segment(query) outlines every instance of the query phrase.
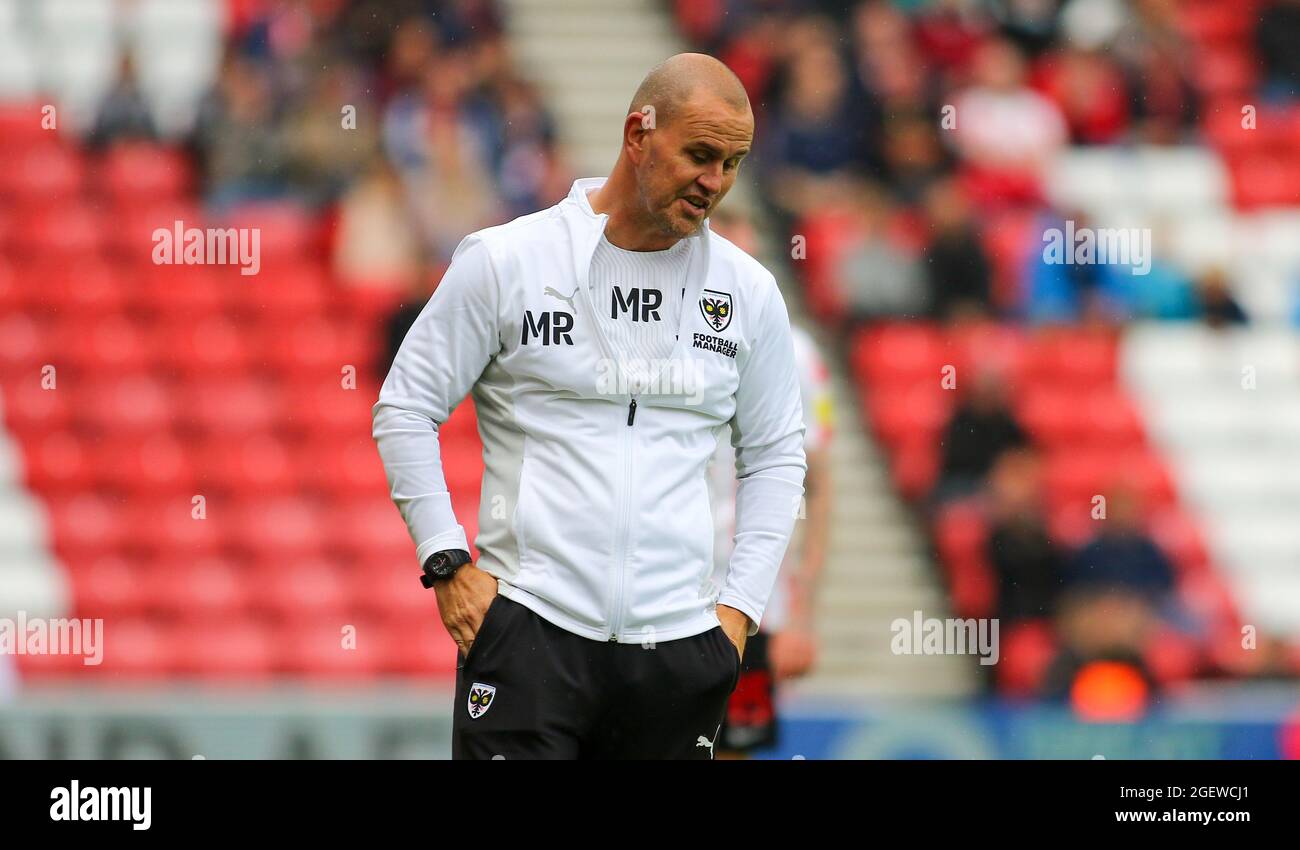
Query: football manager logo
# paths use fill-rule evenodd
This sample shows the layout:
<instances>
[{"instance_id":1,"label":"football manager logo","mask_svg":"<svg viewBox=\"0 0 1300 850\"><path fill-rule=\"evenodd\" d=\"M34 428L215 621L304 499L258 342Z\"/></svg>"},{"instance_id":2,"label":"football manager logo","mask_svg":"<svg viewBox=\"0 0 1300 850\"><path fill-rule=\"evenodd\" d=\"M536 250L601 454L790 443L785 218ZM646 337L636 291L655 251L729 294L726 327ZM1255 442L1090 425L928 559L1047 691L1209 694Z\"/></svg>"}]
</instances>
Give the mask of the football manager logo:
<instances>
[{"instance_id":1,"label":"football manager logo","mask_svg":"<svg viewBox=\"0 0 1300 850\"><path fill-rule=\"evenodd\" d=\"M487 712L493 701L496 690L495 686L474 682L471 688L468 699L467 709L472 718L478 718Z\"/></svg>"},{"instance_id":2,"label":"football manager logo","mask_svg":"<svg viewBox=\"0 0 1300 850\"><path fill-rule=\"evenodd\" d=\"M732 313L732 299L730 294L704 288L700 301L700 306L703 316L715 332L721 332L728 327Z\"/></svg>"}]
</instances>

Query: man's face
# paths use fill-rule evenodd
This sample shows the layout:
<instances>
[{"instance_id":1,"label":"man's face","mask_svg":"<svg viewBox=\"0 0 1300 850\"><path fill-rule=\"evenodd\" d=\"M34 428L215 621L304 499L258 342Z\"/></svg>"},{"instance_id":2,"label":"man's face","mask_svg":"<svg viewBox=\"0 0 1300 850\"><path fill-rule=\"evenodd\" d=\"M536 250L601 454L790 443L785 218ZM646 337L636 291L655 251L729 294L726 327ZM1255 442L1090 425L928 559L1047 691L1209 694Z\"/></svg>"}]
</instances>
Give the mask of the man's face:
<instances>
[{"instance_id":1,"label":"man's face","mask_svg":"<svg viewBox=\"0 0 1300 850\"><path fill-rule=\"evenodd\" d=\"M693 97L671 121L647 132L637 171L640 206L655 232L674 240L689 236L697 231L733 185L742 159L749 152L753 135L753 116L749 110L737 111L716 98L704 95Z\"/></svg>"}]
</instances>

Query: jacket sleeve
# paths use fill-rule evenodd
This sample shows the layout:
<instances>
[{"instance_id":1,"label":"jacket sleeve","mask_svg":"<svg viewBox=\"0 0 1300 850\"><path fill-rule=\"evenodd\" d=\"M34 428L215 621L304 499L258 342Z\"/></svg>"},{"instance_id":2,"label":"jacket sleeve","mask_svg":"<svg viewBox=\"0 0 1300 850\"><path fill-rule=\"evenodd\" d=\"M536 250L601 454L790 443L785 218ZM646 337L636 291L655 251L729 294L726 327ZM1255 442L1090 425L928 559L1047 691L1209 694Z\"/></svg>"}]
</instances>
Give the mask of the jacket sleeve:
<instances>
[{"instance_id":1,"label":"jacket sleeve","mask_svg":"<svg viewBox=\"0 0 1300 850\"><path fill-rule=\"evenodd\" d=\"M385 470L391 495L415 543L417 559L421 565L432 553L447 549L469 549L465 531L454 515L441 461L438 430L476 382L489 362L500 351L499 320L500 287L486 245L474 234L461 241L442 280L402 342L373 409L373 433Z\"/></svg>"},{"instance_id":2,"label":"jacket sleeve","mask_svg":"<svg viewBox=\"0 0 1300 850\"><path fill-rule=\"evenodd\" d=\"M761 308L748 361L741 366L731 438L736 451L737 492L734 546L725 582L717 601L746 613L752 623L748 634L755 635L774 585L799 511L806 465L803 443L804 427L799 382L788 315L781 295L773 279Z\"/></svg>"}]
</instances>

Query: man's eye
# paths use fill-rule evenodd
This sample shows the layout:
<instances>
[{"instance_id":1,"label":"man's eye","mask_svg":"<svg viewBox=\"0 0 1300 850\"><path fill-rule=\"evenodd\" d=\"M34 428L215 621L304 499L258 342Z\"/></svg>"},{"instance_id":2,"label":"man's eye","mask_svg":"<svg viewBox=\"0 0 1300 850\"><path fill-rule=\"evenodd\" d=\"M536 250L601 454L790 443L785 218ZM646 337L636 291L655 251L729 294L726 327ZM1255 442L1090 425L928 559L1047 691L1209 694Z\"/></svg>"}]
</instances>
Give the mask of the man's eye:
<instances>
[{"instance_id":1,"label":"man's eye","mask_svg":"<svg viewBox=\"0 0 1300 850\"><path fill-rule=\"evenodd\" d=\"M702 164L708 160L708 155L702 152L696 152L692 154L692 155L695 162Z\"/></svg>"}]
</instances>

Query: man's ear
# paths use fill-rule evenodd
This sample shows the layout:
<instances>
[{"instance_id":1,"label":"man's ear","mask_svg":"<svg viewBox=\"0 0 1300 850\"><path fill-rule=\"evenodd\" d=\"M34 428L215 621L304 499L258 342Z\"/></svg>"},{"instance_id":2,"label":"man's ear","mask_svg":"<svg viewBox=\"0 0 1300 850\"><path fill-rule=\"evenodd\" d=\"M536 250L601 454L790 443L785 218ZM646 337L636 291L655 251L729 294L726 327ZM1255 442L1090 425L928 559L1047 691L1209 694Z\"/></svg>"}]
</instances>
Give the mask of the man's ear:
<instances>
[{"instance_id":1,"label":"man's ear","mask_svg":"<svg viewBox=\"0 0 1300 850\"><path fill-rule=\"evenodd\" d=\"M654 106L646 106L642 112L634 112L629 114L625 121L624 133L625 143L633 163L638 163L645 150L649 135L655 129Z\"/></svg>"}]
</instances>

